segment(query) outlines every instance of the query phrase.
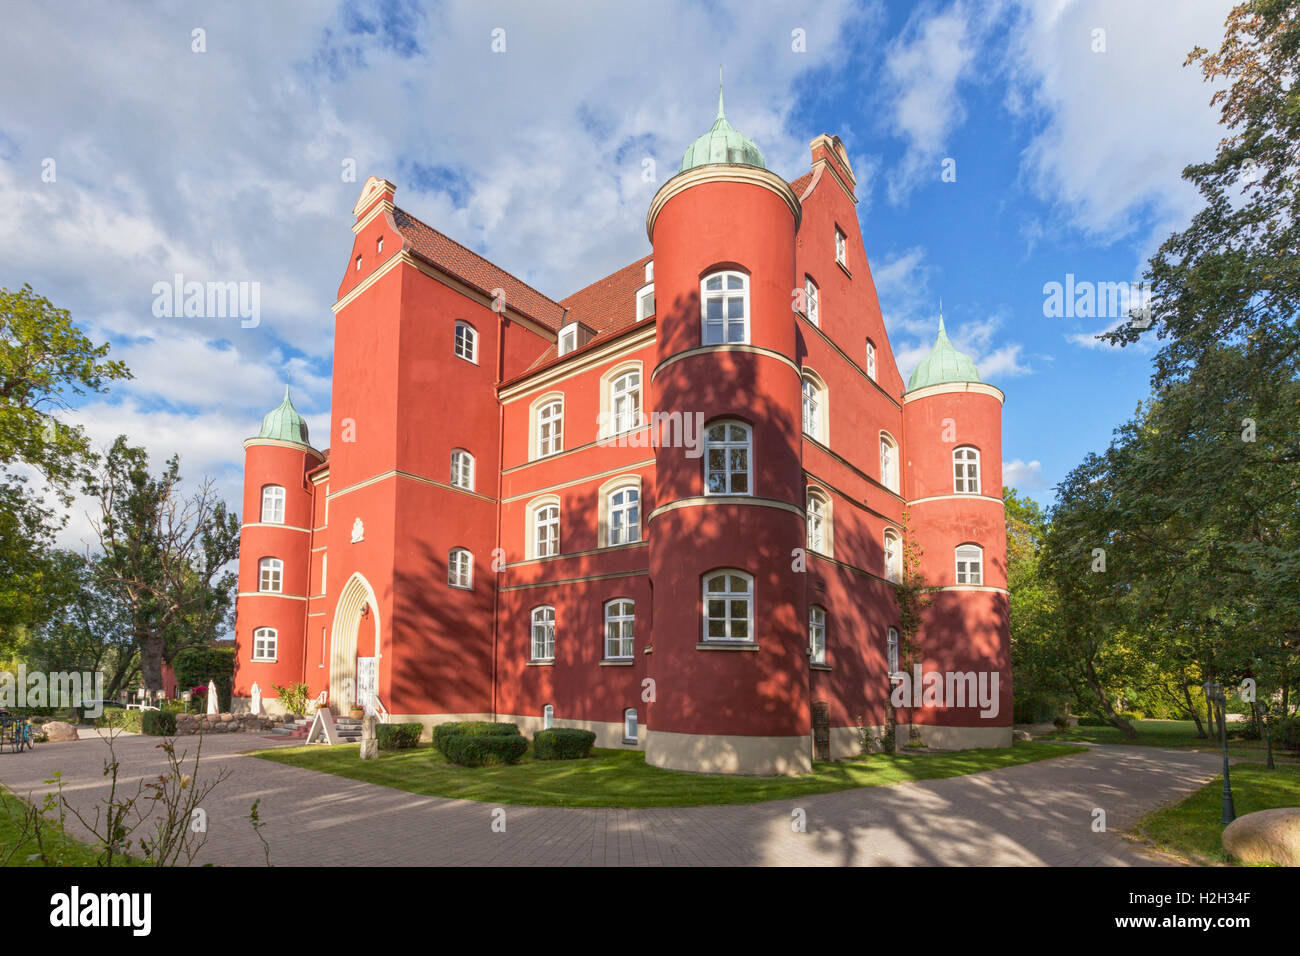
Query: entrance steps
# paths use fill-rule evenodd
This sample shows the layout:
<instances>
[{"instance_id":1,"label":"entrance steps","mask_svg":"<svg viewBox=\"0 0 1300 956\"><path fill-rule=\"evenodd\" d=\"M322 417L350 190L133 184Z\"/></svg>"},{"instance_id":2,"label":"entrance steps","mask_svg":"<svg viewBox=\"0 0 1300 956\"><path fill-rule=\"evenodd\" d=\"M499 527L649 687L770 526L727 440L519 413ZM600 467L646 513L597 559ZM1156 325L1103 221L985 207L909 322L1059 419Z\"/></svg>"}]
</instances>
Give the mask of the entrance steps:
<instances>
[{"instance_id":1,"label":"entrance steps","mask_svg":"<svg viewBox=\"0 0 1300 956\"><path fill-rule=\"evenodd\" d=\"M291 722L283 723L271 730L271 735L280 738L305 740L308 736L313 720L312 718L297 718ZM362 731L362 719L347 717L336 717L334 721L336 730L342 742L352 743L361 741Z\"/></svg>"}]
</instances>

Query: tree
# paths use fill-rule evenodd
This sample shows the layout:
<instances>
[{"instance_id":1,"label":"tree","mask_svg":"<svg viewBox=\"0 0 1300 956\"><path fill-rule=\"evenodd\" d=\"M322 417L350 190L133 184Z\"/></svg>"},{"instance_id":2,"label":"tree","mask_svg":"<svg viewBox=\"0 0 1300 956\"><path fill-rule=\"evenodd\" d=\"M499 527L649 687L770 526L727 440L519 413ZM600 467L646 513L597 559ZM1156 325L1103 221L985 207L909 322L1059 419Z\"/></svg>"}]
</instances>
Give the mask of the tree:
<instances>
[{"instance_id":1,"label":"tree","mask_svg":"<svg viewBox=\"0 0 1300 956\"><path fill-rule=\"evenodd\" d=\"M211 481L204 481L193 495L184 496L180 489L179 459L173 455L157 478L150 474L147 453L120 436L105 455L97 473L88 483L86 492L98 500L100 513L95 525L103 554L97 565L97 583L121 601L129 616L132 639L140 654L144 681L148 690L162 689L162 664L187 646L207 643L227 629L235 597L236 573L227 566L238 557L240 519L215 494Z\"/></svg>"},{"instance_id":2,"label":"tree","mask_svg":"<svg viewBox=\"0 0 1300 956\"><path fill-rule=\"evenodd\" d=\"M925 610L929 607L933 599L920 568L924 550L910 532L910 513L904 508L901 525L901 570L899 578L894 585L900 632L900 666L905 674L912 675L913 665L921 656L917 637L921 629ZM909 721L909 746L919 745L922 736L913 716ZM897 717L892 705L892 692L888 711L891 718L887 731L892 737Z\"/></svg>"},{"instance_id":3,"label":"tree","mask_svg":"<svg viewBox=\"0 0 1300 956\"><path fill-rule=\"evenodd\" d=\"M58 577L59 568L49 563L49 552L61 521L28 487L30 478L41 477L65 504L70 502L70 492L83 477L90 458L87 438L81 428L58 421L51 413L69 408L69 397L103 391L110 380L131 377L123 363L106 359L110 347L93 343L72 322L68 311L57 308L26 285L16 292L0 287L0 647L13 645L19 636L39 626L53 606L47 597L51 576Z\"/></svg>"}]
</instances>

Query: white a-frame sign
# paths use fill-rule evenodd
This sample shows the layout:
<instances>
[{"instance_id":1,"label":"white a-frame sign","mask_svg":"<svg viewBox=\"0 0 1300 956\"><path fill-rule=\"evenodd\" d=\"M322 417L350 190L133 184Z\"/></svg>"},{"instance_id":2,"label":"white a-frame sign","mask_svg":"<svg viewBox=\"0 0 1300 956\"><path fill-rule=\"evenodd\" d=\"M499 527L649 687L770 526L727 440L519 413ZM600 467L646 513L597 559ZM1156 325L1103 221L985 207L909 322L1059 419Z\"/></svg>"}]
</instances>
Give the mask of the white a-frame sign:
<instances>
[{"instance_id":1,"label":"white a-frame sign","mask_svg":"<svg viewBox=\"0 0 1300 956\"><path fill-rule=\"evenodd\" d=\"M333 745L340 743L340 738L329 707L321 707L317 710L305 743L321 742Z\"/></svg>"}]
</instances>

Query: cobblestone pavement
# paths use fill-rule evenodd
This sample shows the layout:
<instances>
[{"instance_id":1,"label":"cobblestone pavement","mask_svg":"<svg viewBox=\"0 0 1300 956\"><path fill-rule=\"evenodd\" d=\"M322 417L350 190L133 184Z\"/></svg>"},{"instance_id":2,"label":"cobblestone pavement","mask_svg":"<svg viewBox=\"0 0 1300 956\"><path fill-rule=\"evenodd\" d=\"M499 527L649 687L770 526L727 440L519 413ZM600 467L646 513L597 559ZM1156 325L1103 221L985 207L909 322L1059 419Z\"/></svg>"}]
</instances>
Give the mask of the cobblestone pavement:
<instances>
[{"instance_id":1,"label":"cobblestone pavement","mask_svg":"<svg viewBox=\"0 0 1300 956\"><path fill-rule=\"evenodd\" d=\"M258 800L273 865L405 865L1149 865L1167 862L1121 834L1143 813L1184 796L1213 778L1220 764L1216 755L1142 747L1098 746L1085 753L961 777L835 793L743 806L640 809L569 809L505 806L506 832L492 832L494 804L428 797L244 756L239 752L279 744L249 733L205 737L200 772L230 771L208 802L209 839L198 861L225 865L264 865L263 850L246 817L253 800ZM24 754L0 753L0 782L21 796L42 794L53 771L62 771L65 794L80 808L89 808L108 792L102 769L108 747L94 736L76 742L42 745ZM155 737L121 736L115 744L124 781L157 774L164 764ZM1094 807L1106 810L1107 833L1092 832ZM794 810L806 812L806 833L793 832ZM179 750L193 750L196 738L179 738Z\"/></svg>"}]
</instances>

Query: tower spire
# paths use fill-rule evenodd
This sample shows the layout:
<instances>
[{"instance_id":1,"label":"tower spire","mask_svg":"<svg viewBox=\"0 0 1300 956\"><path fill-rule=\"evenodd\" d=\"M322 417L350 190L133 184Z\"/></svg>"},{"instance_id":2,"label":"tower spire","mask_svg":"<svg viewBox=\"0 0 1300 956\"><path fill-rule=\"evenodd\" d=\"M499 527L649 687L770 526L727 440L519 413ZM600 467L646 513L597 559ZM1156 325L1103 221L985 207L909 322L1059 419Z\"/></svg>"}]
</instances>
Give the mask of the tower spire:
<instances>
[{"instance_id":1,"label":"tower spire","mask_svg":"<svg viewBox=\"0 0 1300 956\"><path fill-rule=\"evenodd\" d=\"M719 92L718 111L716 119L721 120L725 119L723 100L723 85L722 64L719 67Z\"/></svg>"},{"instance_id":2,"label":"tower spire","mask_svg":"<svg viewBox=\"0 0 1300 956\"><path fill-rule=\"evenodd\" d=\"M945 332L944 325L942 305L942 299L940 295L939 302L939 331L942 335Z\"/></svg>"}]
</instances>

